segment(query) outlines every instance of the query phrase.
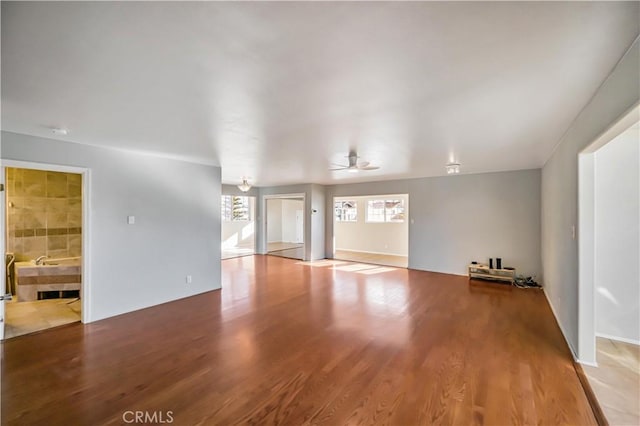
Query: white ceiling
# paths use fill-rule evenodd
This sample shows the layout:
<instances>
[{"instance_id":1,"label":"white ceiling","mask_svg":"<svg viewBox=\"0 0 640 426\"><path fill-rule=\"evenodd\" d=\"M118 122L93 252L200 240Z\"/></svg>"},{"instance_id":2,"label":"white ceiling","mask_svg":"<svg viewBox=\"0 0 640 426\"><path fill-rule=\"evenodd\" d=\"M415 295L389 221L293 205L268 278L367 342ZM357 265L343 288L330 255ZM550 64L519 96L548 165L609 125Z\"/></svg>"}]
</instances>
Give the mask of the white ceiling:
<instances>
[{"instance_id":1,"label":"white ceiling","mask_svg":"<svg viewBox=\"0 0 640 426\"><path fill-rule=\"evenodd\" d=\"M131 3L12 3L2 2L2 129L89 144L151 152L222 166L223 182L239 184L244 174L259 186L289 183L328 183L443 175L447 161L461 161L463 173L541 168L572 121L639 34L639 2L499 3L418 3L414 2L284 3L169 3L153 2ZM348 149L357 148L362 160L381 167L377 171L355 173L327 171L332 162L345 163ZM71 129L66 137L51 134L52 125Z\"/></svg>"}]
</instances>

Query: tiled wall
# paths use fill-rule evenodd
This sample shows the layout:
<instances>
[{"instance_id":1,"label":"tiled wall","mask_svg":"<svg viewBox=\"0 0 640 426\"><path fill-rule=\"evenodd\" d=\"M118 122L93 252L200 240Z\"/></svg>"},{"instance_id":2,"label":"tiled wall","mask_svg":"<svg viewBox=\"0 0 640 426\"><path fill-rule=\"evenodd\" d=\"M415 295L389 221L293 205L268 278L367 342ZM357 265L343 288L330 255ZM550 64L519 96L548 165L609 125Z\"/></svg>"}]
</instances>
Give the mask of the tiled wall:
<instances>
[{"instance_id":1,"label":"tiled wall","mask_svg":"<svg viewBox=\"0 0 640 426\"><path fill-rule=\"evenodd\" d=\"M82 198L81 174L77 174L13 168L7 168L6 183L7 207L7 237L6 252L13 252L18 260L34 259L44 254L52 258L81 256Z\"/></svg>"}]
</instances>

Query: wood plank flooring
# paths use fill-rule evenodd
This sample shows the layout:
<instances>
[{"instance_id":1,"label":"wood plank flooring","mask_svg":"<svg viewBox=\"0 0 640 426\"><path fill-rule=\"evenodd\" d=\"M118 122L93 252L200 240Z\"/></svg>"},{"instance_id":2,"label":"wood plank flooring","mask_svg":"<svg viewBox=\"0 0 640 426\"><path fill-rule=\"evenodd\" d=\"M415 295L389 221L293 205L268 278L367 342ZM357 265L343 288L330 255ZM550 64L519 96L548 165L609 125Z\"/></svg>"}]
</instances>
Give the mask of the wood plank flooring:
<instances>
[{"instance_id":1,"label":"wood plank flooring","mask_svg":"<svg viewBox=\"0 0 640 426\"><path fill-rule=\"evenodd\" d=\"M596 355L598 367L584 365L583 369L587 376L591 386L609 424L614 425L640 425L640 346L618 341L596 337Z\"/></svg>"},{"instance_id":2,"label":"wood plank flooring","mask_svg":"<svg viewBox=\"0 0 640 426\"><path fill-rule=\"evenodd\" d=\"M427 424L547 424L595 425L595 420L572 365L571 356L542 292L488 284L469 284L467 277L364 265L352 268L343 262L306 263L270 256L249 256L223 261L223 289L86 325L76 324L9 340L2 344L2 424L92 425L122 424L125 411L169 412L177 425L210 424L302 425L307 424L379 424L402 425Z\"/></svg>"}]
</instances>

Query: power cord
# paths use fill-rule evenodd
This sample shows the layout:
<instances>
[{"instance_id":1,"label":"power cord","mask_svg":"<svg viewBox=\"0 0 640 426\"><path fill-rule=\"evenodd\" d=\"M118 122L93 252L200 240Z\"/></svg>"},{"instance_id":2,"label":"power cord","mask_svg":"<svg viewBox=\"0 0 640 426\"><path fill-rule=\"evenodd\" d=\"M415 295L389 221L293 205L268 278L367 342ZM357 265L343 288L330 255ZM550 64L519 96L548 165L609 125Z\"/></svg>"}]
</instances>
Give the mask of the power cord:
<instances>
[{"instance_id":1,"label":"power cord","mask_svg":"<svg viewBox=\"0 0 640 426\"><path fill-rule=\"evenodd\" d=\"M526 277L526 278L522 275L518 275L514 278L513 283L513 285L519 288L541 288L541 285L536 282L533 278L534 277Z\"/></svg>"}]
</instances>

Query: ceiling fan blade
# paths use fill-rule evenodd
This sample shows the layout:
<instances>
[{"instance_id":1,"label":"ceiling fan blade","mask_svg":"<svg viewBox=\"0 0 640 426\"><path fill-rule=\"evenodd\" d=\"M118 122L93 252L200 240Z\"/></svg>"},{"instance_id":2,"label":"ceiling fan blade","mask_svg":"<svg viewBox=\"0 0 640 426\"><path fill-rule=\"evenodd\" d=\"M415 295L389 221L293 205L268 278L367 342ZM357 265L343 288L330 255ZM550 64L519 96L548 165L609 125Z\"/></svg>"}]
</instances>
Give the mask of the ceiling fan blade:
<instances>
[{"instance_id":1,"label":"ceiling fan blade","mask_svg":"<svg viewBox=\"0 0 640 426\"><path fill-rule=\"evenodd\" d=\"M359 167L360 170L376 170L380 168L381 167L375 166L366 166L364 167Z\"/></svg>"},{"instance_id":2,"label":"ceiling fan blade","mask_svg":"<svg viewBox=\"0 0 640 426\"><path fill-rule=\"evenodd\" d=\"M348 167L346 167L342 166L338 168L330 168L329 171L335 171L346 170L350 168Z\"/></svg>"},{"instance_id":3,"label":"ceiling fan blade","mask_svg":"<svg viewBox=\"0 0 640 426\"><path fill-rule=\"evenodd\" d=\"M363 169L367 167L370 163L371 162L365 161L363 162L361 162L357 164L357 167L361 169Z\"/></svg>"}]
</instances>

